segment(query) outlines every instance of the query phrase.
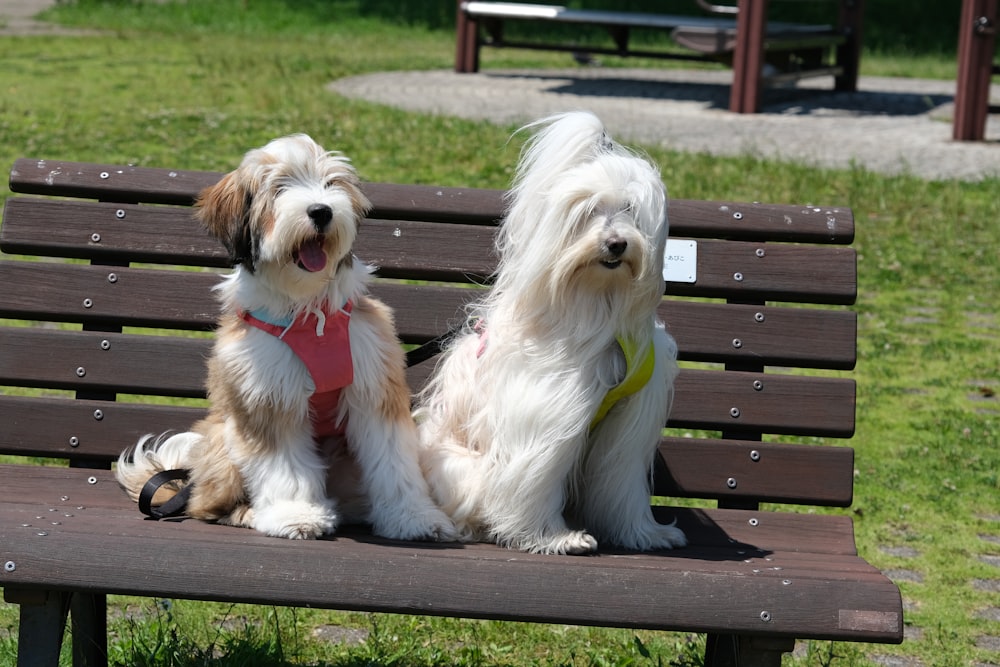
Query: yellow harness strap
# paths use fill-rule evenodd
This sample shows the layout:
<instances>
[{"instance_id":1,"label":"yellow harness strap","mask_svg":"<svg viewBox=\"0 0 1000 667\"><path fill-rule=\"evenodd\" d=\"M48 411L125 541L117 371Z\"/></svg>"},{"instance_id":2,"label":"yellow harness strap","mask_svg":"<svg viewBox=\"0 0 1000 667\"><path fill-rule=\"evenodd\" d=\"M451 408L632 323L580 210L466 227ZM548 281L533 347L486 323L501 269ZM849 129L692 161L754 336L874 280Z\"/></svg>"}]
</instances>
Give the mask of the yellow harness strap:
<instances>
[{"instance_id":1,"label":"yellow harness strap","mask_svg":"<svg viewBox=\"0 0 1000 667\"><path fill-rule=\"evenodd\" d=\"M641 354L637 344L634 340L617 337L617 341L624 354L626 362L626 373L622 382L609 390L598 409L590 425L591 432L600 423L615 404L621 400L641 390L650 381L655 365L655 357L652 343L648 344Z\"/></svg>"}]
</instances>

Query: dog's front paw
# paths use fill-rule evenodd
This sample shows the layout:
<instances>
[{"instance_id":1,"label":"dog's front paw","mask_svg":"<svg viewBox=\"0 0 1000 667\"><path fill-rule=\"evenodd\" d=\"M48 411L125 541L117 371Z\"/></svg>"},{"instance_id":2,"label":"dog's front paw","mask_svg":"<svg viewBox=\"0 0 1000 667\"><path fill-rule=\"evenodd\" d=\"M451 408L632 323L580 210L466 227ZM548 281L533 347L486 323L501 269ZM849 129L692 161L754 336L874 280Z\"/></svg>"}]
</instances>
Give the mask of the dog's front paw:
<instances>
[{"instance_id":1,"label":"dog's front paw","mask_svg":"<svg viewBox=\"0 0 1000 667\"><path fill-rule=\"evenodd\" d=\"M526 550L539 553L550 554L583 555L595 552L598 547L598 541L586 531L568 531L551 537L544 541L539 541L539 543L526 545Z\"/></svg>"},{"instance_id":2,"label":"dog's front paw","mask_svg":"<svg viewBox=\"0 0 1000 667\"><path fill-rule=\"evenodd\" d=\"M319 504L291 501L284 501L262 508L256 508L253 517L253 528L270 536L291 539L312 539L328 534L332 534L337 528L339 518L332 504Z\"/></svg>"},{"instance_id":3,"label":"dog's front paw","mask_svg":"<svg viewBox=\"0 0 1000 667\"><path fill-rule=\"evenodd\" d=\"M441 511L435 507L428 507L421 510L406 511L393 517L389 520L376 520L374 524L374 533L391 539L447 542L459 540L459 532L452 521Z\"/></svg>"}]
</instances>

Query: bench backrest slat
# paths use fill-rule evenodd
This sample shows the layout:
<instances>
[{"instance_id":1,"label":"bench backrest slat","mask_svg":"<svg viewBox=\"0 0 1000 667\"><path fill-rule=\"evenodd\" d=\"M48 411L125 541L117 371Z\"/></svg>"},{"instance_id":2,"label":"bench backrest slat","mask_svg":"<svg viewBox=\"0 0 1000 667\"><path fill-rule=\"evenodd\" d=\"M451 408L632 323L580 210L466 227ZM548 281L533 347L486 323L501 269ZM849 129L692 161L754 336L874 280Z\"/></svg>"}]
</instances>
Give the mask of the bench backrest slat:
<instances>
[{"instance_id":1,"label":"bench backrest slat","mask_svg":"<svg viewBox=\"0 0 1000 667\"><path fill-rule=\"evenodd\" d=\"M44 330L18 327L0 329L0 348L6 351L0 359L0 384L82 391L86 390L173 397L204 397L204 363L211 345L211 339L82 331ZM671 415L671 425L684 428L742 430L850 437L854 424L854 382L846 379L769 374L763 382L753 373L719 372L684 369L677 380L677 395ZM427 363L410 369L411 385L421 386L432 365ZM793 402L797 409L787 409ZM755 380L764 384L758 389Z\"/></svg>"},{"instance_id":2,"label":"bench backrest slat","mask_svg":"<svg viewBox=\"0 0 1000 667\"><path fill-rule=\"evenodd\" d=\"M116 202L190 205L200 190L218 181L222 174L213 172L188 172L146 167L130 167L22 158L15 161L10 178L10 189L15 192ZM849 208L672 199L668 202L672 236L710 237L750 240L848 244L854 240L853 213ZM363 188L373 205L371 218L435 221L490 225L502 218L504 207L503 193L495 190L394 184L364 183Z\"/></svg>"},{"instance_id":3,"label":"bench backrest slat","mask_svg":"<svg viewBox=\"0 0 1000 667\"><path fill-rule=\"evenodd\" d=\"M224 249L204 232L191 217L191 208L155 207L114 207L93 203L43 202L16 198L7 202L5 218L12 221L0 229L0 241L7 252L108 261L168 262L220 267L226 264ZM851 248L707 240L698 242L697 281L693 283L668 282L666 293L681 296L710 297L843 304L852 303L856 297L856 256ZM487 280L496 268L492 250L493 227L406 221L369 220L362 227L355 247L359 256L377 267L382 277L465 282Z\"/></svg>"},{"instance_id":4,"label":"bench backrest slat","mask_svg":"<svg viewBox=\"0 0 1000 667\"><path fill-rule=\"evenodd\" d=\"M678 438L666 438L661 448L661 456L665 464L655 489L657 496L704 497L716 499L736 499L753 498L763 502L818 504L846 507L853 501L854 452L848 447L809 447L733 440ZM779 486L773 482L777 479L783 480Z\"/></svg>"},{"instance_id":5,"label":"bench backrest slat","mask_svg":"<svg viewBox=\"0 0 1000 667\"><path fill-rule=\"evenodd\" d=\"M88 331L68 331L13 327L0 329L0 348L5 352L0 358L0 384L69 390L97 390L123 393L183 397L202 397L204 393L205 360L209 354L212 341L208 338L201 339Z\"/></svg>"},{"instance_id":6,"label":"bench backrest slat","mask_svg":"<svg viewBox=\"0 0 1000 667\"><path fill-rule=\"evenodd\" d=\"M665 474L659 476L656 494L666 496L723 499L752 498L765 501L792 503L803 502L839 506L849 506L852 496L853 450L843 447L803 447L770 443L709 439L667 438L661 448ZM180 406L81 400L53 400L45 398L0 395L0 423L4 423L4 450L26 456L74 456L112 462L123 450L154 429L181 431L205 414L204 408ZM740 481L733 489L727 483L730 476ZM779 487L774 484L775 479L785 480Z\"/></svg>"}]
</instances>

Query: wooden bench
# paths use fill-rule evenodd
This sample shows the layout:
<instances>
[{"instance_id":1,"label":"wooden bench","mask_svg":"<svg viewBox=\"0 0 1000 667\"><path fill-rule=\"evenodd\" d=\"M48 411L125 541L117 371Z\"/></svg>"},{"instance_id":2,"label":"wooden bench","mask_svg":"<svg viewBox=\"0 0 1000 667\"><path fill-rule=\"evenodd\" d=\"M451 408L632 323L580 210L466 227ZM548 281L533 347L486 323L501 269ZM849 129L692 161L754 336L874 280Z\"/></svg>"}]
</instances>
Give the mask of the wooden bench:
<instances>
[{"instance_id":1,"label":"wooden bench","mask_svg":"<svg viewBox=\"0 0 1000 667\"><path fill-rule=\"evenodd\" d=\"M837 91L857 90L862 32L863 0L838 0L839 16L835 25L814 25L768 21L768 0L738 0L738 6L709 5L706 0L696 0L703 8L730 16L697 16L567 8L562 6L499 2L473 2L458 0L455 71L460 72L477 72L480 65L480 51L483 46L546 50L702 61L722 60L733 65L733 82L730 95L730 110L739 113L753 113L759 110L762 88L811 76L833 75ZM504 28L508 21L596 26L607 30L614 43L613 48L588 44L507 38ZM669 31L675 42L695 53L630 46L630 37L635 30Z\"/></svg>"},{"instance_id":2,"label":"wooden bench","mask_svg":"<svg viewBox=\"0 0 1000 667\"><path fill-rule=\"evenodd\" d=\"M1000 5L997 0L963 0L959 29L958 70L953 123L953 139L961 141L984 139L988 113L1000 113L1000 106L990 104L990 84L993 76L1000 74L1000 62L995 62L996 35L997 25L1000 20Z\"/></svg>"},{"instance_id":3,"label":"wooden bench","mask_svg":"<svg viewBox=\"0 0 1000 667\"><path fill-rule=\"evenodd\" d=\"M54 665L69 609L77 665L104 665L106 650L106 594L117 594L708 633L706 665L776 665L798 638L900 643L903 619L899 589L856 552L852 519L842 512L803 513L761 506L766 503L845 508L852 504L854 453L844 442L855 429L856 314L850 309L857 287L852 212L844 208L675 200L670 204L672 277L661 309L685 361L654 484L657 497L695 499L655 510L665 521L675 516L692 544L671 552L641 554L604 550L592 557L530 555L487 544L468 545L391 542L356 528L324 540L294 542L194 520L146 521L115 483L110 462L144 433L186 428L203 413L204 366L218 305L210 292L226 262L226 252L193 220L190 205L195 194L221 177L217 173L21 159L12 167L10 189L22 194L7 200L0 235L0 425L0 453L9 457L0 470L0 582L6 600L20 605L19 665ZM359 255L381 268L373 291L395 309L401 337L408 344L422 343L447 330L474 289L494 270L493 227L503 211L501 191L370 183L363 187L375 206L356 244ZM420 387L433 360L411 368L412 387ZM773 436L806 436L806 445Z\"/></svg>"}]
</instances>

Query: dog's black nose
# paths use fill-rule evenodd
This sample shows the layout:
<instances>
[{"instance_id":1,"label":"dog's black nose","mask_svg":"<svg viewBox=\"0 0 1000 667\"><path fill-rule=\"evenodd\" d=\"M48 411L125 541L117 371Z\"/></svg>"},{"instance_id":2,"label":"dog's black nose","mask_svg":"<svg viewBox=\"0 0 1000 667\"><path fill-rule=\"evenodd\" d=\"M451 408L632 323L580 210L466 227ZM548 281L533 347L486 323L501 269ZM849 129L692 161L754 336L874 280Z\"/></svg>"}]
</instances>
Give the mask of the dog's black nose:
<instances>
[{"instance_id":1,"label":"dog's black nose","mask_svg":"<svg viewBox=\"0 0 1000 667\"><path fill-rule=\"evenodd\" d=\"M625 252L627 248L627 242L625 239L616 236L608 239L606 242L606 247L608 252L615 257L621 257Z\"/></svg>"},{"instance_id":2,"label":"dog's black nose","mask_svg":"<svg viewBox=\"0 0 1000 667\"><path fill-rule=\"evenodd\" d=\"M312 221L315 227L319 231L323 231L332 219L333 215L332 209L327 204L312 204L307 209L307 214Z\"/></svg>"}]
</instances>

